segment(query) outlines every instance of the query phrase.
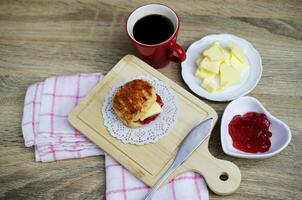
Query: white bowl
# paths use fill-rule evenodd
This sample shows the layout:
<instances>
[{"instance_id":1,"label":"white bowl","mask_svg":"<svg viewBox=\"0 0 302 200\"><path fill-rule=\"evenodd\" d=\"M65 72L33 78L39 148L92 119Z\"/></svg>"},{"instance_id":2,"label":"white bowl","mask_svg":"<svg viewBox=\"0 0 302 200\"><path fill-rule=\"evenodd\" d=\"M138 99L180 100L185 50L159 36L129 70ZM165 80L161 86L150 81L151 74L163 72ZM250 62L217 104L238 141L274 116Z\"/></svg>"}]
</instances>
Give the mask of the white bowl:
<instances>
[{"instance_id":1,"label":"white bowl","mask_svg":"<svg viewBox=\"0 0 302 200\"><path fill-rule=\"evenodd\" d=\"M291 140L291 132L288 126L283 122L270 114L257 99L249 96L244 96L246 97L241 97L231 102L226 108L223 114L221 124L221 142L223 150L225 153L231 156L243 158L256 159L267 158L275 155L282 151L289 143ZM240 116L248 112L259 112L264 113L267 117L271 124L269 128L270 132L272 132L272 137L270 138L271 144L269 151L262 153L248 153L238 150L232 146L232 139L229 134L228 125L234 116L239 114Z\"/></svg>"},{"instance_id":2,"label":"white bowl","mask_svg":"<svg viewBox=\"0 0 302 200\"><path fill-rule=\"evenodd\" d=\"M262 73L262 64L261 57L258 51L253 47L251 43L242 38L229 34L219 34L215 35L210 35L206 36L190 45L186 53L188 58L181 64L182 70L182 76L185 82L188 86L193 92L201 97L211 100L216 101L229 101L245 95L254 89L259 81L261 77ZM201 87L202 80L195 77L195 72L197 68L196 63L197 58L201 55L204 50L211 45L214 41L219 41L222 46L226 48L230 41L234 42L237 46L242 47L244 50L249 63L249 68L243 75L242 81L240 84L232 86L223 91L215 93L211 93Z\"/></svg>"}]
</instances>

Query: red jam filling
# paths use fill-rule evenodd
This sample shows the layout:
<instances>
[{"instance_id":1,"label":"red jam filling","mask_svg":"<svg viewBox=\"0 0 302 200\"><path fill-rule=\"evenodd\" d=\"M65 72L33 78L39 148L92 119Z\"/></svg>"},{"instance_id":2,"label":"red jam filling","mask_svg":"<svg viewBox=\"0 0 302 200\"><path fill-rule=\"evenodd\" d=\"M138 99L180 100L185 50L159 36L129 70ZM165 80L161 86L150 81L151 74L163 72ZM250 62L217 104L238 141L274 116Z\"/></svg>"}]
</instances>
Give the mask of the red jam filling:
<instances>
[{"instance_id":1,"label":"red jam filling","mask_svg":"<svg viewBox=\"0 0 302 200\"><path fill-rule=\"evenodd\" d=\"M233 146L237 149L246 152L251 153L264 152L268 151L271 145L270 138L272 134L269 130L270 122L264 113L248 112L242 116L238 115L234 116L228 126L229 133L233 141Z\"/></svg>"},{"instance_id":2,"label":"red jam filling","mask_svg":"<svg viewBox=\"0 0 302 200\"><path fill-rule=\"evenodd\" d=\"M154 114L156 115L153 115L143 120L140 120L140 123L144 125L148 124L152 121L156 119L159 114ZM162 108L164 104L161 98L157 93L156 96L156 101Z\"/></svg>"}]
</instances>

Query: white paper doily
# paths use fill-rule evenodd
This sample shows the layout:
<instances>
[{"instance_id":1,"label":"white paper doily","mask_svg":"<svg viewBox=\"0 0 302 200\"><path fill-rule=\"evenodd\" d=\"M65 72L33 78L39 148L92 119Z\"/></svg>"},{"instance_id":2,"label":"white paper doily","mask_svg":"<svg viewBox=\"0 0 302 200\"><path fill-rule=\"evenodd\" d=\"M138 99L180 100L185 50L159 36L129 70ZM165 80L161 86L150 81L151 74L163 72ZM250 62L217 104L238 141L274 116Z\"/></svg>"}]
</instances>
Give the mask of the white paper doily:
<instances>
[{"instance_id":1,"label":"white paper doily","mask_svg":"<svg viewBox=\"0 0 302 200\"><path fill-rule=\"evenodd\" d=\"M102 112L104 120L104 124L111 135L119 139L124 143L127 143L139 145L143 145L149 143L154 143L167 134L168 134L176 120L178 108L177 104L177 100L175 95L171 88L161 81L155 78L147 76L137 76L122 82L113 87L106 97L102 108ZM153 85L157 94L159 94L162 99L164 104L163 109L159 116L153 121L146 125L140 127L132 128L126 127L114 111L112 103L113 101L113 95L117 89L126 83L135 79L141 79L147 81Z\"/></svg>"}]
</instances>

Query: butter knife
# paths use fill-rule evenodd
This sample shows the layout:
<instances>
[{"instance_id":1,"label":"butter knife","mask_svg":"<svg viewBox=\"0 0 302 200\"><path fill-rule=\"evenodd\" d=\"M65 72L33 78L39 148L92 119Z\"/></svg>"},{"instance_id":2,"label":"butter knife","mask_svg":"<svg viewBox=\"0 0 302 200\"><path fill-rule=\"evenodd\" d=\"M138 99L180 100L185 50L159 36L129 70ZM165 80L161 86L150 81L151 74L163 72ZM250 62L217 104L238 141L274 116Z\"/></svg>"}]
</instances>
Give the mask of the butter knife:
<instances>
[{"instance_id":1,"label":"butter knife","mask_svg":"<svg viewBox=\"0 0 302 200\"><path fill-rule=\"evenodd\" d=\"M212 126L212 124L213 119L209 118L203 121L189 132L189 133L185 138L180 147L173 162L170 166L157 182L155 184L150 192L146 195L145 200L150 200L151 198L160 186L171 174L173 172L191 155L210 134Z\"/></svg>"}]
</instances>

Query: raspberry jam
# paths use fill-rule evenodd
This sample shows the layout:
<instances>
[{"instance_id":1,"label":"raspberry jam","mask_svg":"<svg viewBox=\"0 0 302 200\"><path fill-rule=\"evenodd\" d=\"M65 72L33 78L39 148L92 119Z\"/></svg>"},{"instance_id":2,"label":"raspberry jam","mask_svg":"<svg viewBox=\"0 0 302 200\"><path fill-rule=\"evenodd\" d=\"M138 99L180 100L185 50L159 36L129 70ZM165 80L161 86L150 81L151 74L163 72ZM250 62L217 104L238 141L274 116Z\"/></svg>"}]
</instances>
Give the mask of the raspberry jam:
<instances>
[{"instance_id":1,"label":"raspberry jam","mask_svg":"<svg viewBox=\"0 0 302 200\"><path fill-rule=\"evenodd\" d=\"M142 121L139 122L144 125L147 124L148 124L152 121L156 119L159 114L156 114L147 118ZM157 93L156 95L156 102L161 106L159 107L163 107L164 104L161 98Z\"/></svg>"},{"instance_id":2,"label":"raspberry jam","mask_svg":"<svg viewBox=\"0 0 302 200\"><path fill-rule=\"evenodd\" d=\"M162 108L164 104L161 98L157 93L156 96L156 101Z\"/></svg>"},{"instance_id":3,"label":"raspberry jam","mask_svg":"<svg viewBox=\"0 0 302 200\"><path fill-rule=\"evenodd\" d=\"M268 151L271 145L270 138L272 134L269 130L270 122L264 113L248 112L242 116L238 115L234 116L228 126L229 133L233 141L233 146L237 149L246 152L251 153L264 152Z\"/></svg>"}]
</instances>

